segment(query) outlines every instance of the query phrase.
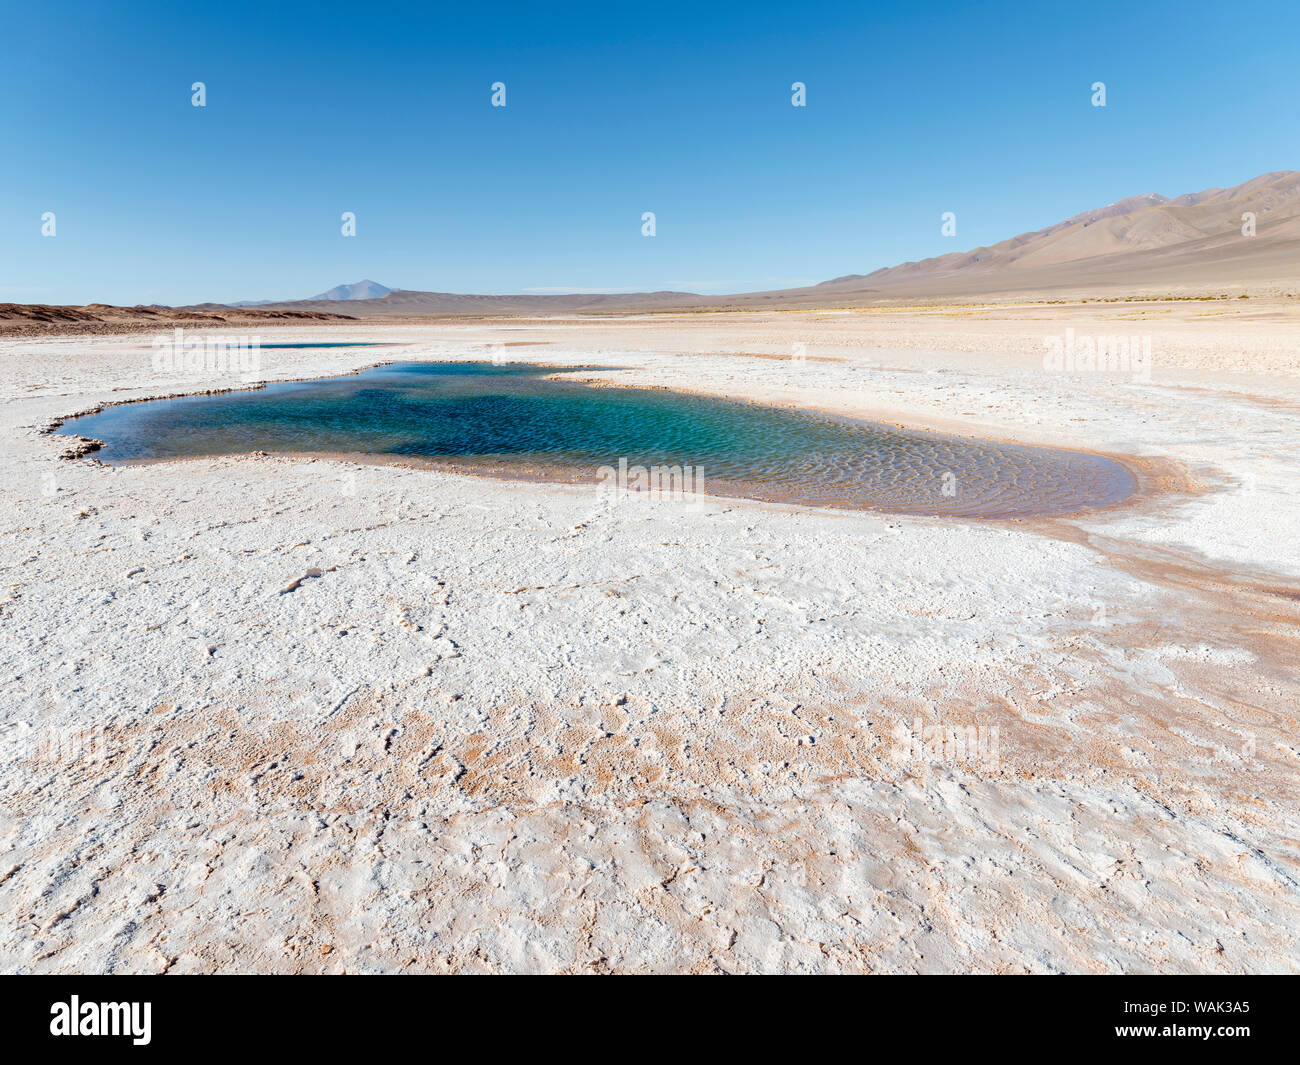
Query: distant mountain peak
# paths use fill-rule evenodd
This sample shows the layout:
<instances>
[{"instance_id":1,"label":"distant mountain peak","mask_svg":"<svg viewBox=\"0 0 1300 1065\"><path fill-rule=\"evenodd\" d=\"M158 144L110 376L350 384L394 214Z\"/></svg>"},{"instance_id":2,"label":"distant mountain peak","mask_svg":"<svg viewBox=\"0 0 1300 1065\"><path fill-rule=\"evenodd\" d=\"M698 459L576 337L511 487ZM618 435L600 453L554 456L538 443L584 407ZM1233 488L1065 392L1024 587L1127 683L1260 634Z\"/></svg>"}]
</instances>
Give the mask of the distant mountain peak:
<instances>
[{"instance_id":1,"label":"distant mountain peak","mask_svg":"<svg viewBox=\"0 0 1300 1065\"><path fill-rule=\"evenodd\" d=\"M385 296L392 290L381 284L368 279L349 284L339 285L321 294L311 297L308 301L330 301L375 299Z\"/></svg>"}]
</instances>

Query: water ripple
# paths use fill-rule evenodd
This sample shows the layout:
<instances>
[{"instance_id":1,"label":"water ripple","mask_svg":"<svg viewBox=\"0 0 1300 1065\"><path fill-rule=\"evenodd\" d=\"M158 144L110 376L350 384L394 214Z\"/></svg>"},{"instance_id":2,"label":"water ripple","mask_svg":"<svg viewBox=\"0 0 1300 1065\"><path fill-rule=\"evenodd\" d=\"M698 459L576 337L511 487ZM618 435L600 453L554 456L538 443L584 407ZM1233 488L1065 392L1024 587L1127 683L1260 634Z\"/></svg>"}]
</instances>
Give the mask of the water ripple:
<instances>
[{"instance_id":1,"label":"water ripple","mask_svg":"<svg viewBox=\"0 0 1300 1065\"><path fill-rule=\"evenodd\" d=\"M601 467L689 466L701 472L704 492L825 506L998 518L1059 514L1118 502L1133 493L1137 484L1127 468L1102 456L894 428L835 416L654 389L610 388L543 378L555 371L528 366L463 363L398 363L348 377L271 385L262 390L122 405L67 422L60 431L105 441L104 460L115 462L263 451L355 453L457 461L457 467L590 481Z\"/></svg>"}]
</instances>

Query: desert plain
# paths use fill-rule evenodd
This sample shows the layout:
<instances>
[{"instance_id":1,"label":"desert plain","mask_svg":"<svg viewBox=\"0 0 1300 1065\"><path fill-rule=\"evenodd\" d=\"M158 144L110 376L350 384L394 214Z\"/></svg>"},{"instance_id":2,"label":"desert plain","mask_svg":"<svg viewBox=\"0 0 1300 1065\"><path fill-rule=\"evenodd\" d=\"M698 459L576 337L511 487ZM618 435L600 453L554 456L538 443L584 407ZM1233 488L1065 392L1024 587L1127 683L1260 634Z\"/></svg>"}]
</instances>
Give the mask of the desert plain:
<instances>
[{"instance_id":1,"label":"desert plain","mask_svg":"<svg viewBox=\"0 0 1300 1065\"><path fill-rule=\"evenodd\" d=\"M1025 299L880 308L268 323L266 342L376 341L381 347L264 350L266 380L320 378L391 360L483 360L488 350L558 368L600 364L591 381L685 389L976 436L1102 452L1131 464L1141 494L1116 507L1050 519L960 520L711 498L608 504L590 484L533 483L323 457L237 456L112 467L49 431L63 419L108 403L242 386L219 374L155 372L150 331L0 339L0 625L0 969L9 972L1293 972L1300 968L1299 508L1300 298L1283 293L1249 298ZM1066 332L1151 336L1150 375L1045 369L1045 339Z\"/></svg>"}]
</instances>

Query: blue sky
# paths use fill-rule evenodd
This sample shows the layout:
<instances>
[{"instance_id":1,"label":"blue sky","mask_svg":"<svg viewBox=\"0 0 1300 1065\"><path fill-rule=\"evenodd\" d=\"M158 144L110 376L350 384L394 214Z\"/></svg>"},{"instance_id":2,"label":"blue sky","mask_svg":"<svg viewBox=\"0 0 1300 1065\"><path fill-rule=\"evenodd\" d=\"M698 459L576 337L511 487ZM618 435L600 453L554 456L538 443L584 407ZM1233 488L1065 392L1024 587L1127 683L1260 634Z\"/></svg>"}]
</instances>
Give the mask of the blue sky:
<instances>
[{"instance_id":1,"label":"blue sky","mask_svg":"<svg viewBox=\"0 0 1300 1065\"><path fill-rule=\"evenodd\" d=\"M72 3L6 4L0 95L0 301L150 303L302 297L366 276L393 287L468 292L670 288L714 292L787 287L997 241L1128 195L1152 191L1175 195L1300 165L1300 3L766 3L416 4ZM941 212L957 212L956 239L940 235ZM492 82L507 83L507 108L490 107ZM1092 82L1107 83L1107 107L1090 106ZM807 83L807 107L790 106L792 82ZM357 236L340 236L341 212L356 212ZM190 106L192 82L206 82L207 107ZM56 212L57 237L41 237L41 214ZM656 212L657 236L641 236L641 212Z\"/></svg>"}]
</instances>

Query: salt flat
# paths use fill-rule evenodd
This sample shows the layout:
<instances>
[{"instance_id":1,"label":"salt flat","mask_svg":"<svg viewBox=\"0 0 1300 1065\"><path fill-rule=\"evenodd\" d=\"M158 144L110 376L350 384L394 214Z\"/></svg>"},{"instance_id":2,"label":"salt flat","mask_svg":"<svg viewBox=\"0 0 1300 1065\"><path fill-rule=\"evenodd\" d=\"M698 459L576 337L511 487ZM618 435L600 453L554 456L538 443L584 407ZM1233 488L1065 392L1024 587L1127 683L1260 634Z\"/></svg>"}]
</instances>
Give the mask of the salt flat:
<instances>
[{"instance_id":1,"label":"salt flat","mask_svg":"<svg viewBox=\"0 0 1300 1065\"><path fill-rule=\"evenodd\" d=\"M1299 680L1300 596L1297 301L1279 299L573 319L339 324L267 330L267 341L379 340L393 347L264 351L268 380L343 373L387 359L509 358L606 366L592 380L683 388L1126 457L1142 471L1149 495L1129 506L1047 522L977 523L724 501L604 504L593 486L507 482L356 462L247 456L116 468L61 456L69 442L42 429L103 403L231 386L221 375L158 375L150 363L150 335L0 341L3 639L0 643L0 969L11 972L142 971L1295 971L1300 927ZM1043 339L1067 330L1152 336L1151 375L1046 372Z\"/></svg>"}]
</instances>

